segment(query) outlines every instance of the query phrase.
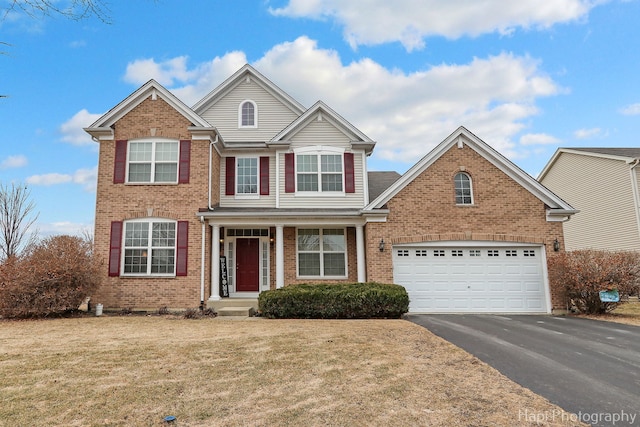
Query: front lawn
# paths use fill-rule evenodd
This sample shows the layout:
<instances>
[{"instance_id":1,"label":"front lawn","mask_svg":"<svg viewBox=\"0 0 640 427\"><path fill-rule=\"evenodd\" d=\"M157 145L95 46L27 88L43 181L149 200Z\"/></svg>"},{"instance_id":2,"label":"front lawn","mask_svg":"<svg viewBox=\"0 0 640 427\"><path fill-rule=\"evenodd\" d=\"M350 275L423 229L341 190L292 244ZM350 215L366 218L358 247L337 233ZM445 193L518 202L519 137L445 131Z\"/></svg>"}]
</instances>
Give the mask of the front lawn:
<instances>
[{"instance_id":1,"label":"front lawn","mask_svg":"<svg viewBox=\"0 0 640 427\"><path fill-rule=\"evenodd\" d=\"M636 299L620 305L610 313L598 315L584 316L589 318L627 324L640 326L640 302Z\"/></svg>"},{"instance_id":2,"label":"front lawn","mask_svg":"<svg viewBox=\"0 0 640 427\"><path fill-rule=\"evenodd\" d=\"M244 320L207 319L197 320L154 316L104 317L33 321L0 321L0 426L163 426L165 416L175 416L177 426L380 426L447 425L504 426L523 425L572 425L570 416L542 398L516 384L472 356L414 324L401 320L271 320L255 318ZM545 423L536 424L534 416L545 417Z\"/></svg>"}]
</instances>

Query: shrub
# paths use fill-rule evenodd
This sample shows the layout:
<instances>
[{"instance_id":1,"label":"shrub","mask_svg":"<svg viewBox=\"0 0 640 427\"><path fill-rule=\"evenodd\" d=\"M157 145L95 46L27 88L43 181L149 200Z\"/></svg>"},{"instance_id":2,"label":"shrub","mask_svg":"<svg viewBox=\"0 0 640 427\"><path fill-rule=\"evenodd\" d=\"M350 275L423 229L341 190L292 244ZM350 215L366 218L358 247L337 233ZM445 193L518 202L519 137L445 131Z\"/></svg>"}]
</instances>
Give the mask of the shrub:
<instances>
[{"instance_id":1,"label":"shrub","mask_svg":"<svg viewBox=\"0 0 640 427\"><path fill-rule=\"evenodd\" d=\"M303 284L287 286L279 289L261 292L258 299L259 309L262 315L269 318L311 318L334 319L383 318L398 318L408 311L409 300L406 290L401 286L397 285L374 283L356 283L354 284Z\"/></svg>"},{"instance_id":2,"label":"shrub","mask_svg":"<svg viewBox=\"0 0 640 427\"><path fill-rule=\"evenodd\" d=\"M640 254L633 252L619 252L588 250L579 250L550 256L548 260L548 270L550 285L555 288L564 290L567 298L571 300L579 311L586 314L600 314L612 311L621 303L609 302L601 302L599 291L616 289L622 295L629 295L637 292L640 281Z\"/></svg>"},{"instance_id":3,"label":"shrub","mask_svg":"<svg viewBox=\"0 0 640 427\"><path fill-rule=\"evenodd\" d=\"M88 240L71 236L55 236L43 240L27 249L22 256L9 258L0 267L0 315L7 318L45 317L76 310L80 305L99 285L99 269L92 255L91 244Z\"/></svg>"},{"instance_id":4,"label":"shrub","mask_svg":"<svg viewBox=\"0 0 640 427\"><path fill-rule=\"evenodd\" d=\"M209 308L204 309L196 308L189 308L184 311L183 316L184 319L201 319L211 317L216 317L217 315L213 309Z\"/></svg>"}]
</instances>

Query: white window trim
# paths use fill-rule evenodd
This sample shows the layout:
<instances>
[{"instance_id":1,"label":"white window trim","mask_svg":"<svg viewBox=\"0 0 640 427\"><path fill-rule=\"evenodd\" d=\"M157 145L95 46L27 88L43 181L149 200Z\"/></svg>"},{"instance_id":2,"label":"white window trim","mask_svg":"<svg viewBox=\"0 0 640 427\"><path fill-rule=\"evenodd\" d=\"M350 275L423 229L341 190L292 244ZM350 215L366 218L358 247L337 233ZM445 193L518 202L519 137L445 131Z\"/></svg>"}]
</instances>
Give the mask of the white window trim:
<instances>
[{"instance_id":1,"label":"white window trim","mask_svg":"<svg viewBox=\"0 0 640 427\"><path fill-rule=\"evenodd\" d=\"M329 197L342 196L346 196L345 187L346 183L345 182L344 157L345 150L341 148L326 146L313 146L294 149L295 163L294 169L295 179L295 195L298 196ZM342 169L341 173L342 177L342 191L323 191L322 186L321 155L340 155ZM318 164L317 176L318 176L318 191L302 191L298 190L298 155L316 155Z\"/></svg>"},{"instance_id":2,"label":"white window trim","mask_svg":"<svg viewBox=\"0 0 640 427\"><path fill-rule=\"evenodd\" d=\"M235 175L235 181L234 198L240 200L256 200L260 199L260 179L261 175L260 166L260 156L236 156L234 175ZM256 159L257 165L257 189L256 193L238 193L239 182L238 171L239 159L252 159Z\"/></svg>"},{"instance_id":3,"label":"white window trim","mask_svg":"<svg viewBox=\"0 0 640 427\"><path fill-rule=\"evenodd\" d=\"M258 128L258 106L253 100L249 99L244 99L246 100L241 101L238 107L238 129L247 129ZM243 105L248 102L252 104L254 108L254 125L243 125L242 120L242 109Z\"/></svg>"},{"instance_id":4,"label":"white window trim","mask_svg":"<svg viewBox=\"0 0 640 427\"><path fill-rule=\"evenodd\" d=\"M473 179L468 173L460 171L455 174L453 178L454 184L454 196L456 199L456 206L473 206L475 203L474 192L473 183ZM456 191L456 182L455 178L460 174L465 175L469 180L469 187L471 202L469 203L459 203L457 202Z\"/></svg>"},{"instance_id":5,"label":"white window trim","mask_svg":"<svg viewBox=\"0 0 640 427\"><path fill-rule=\"evenodd\" d=\"M151 138L133 139L127 141L126 163L125 180L125 184L144 185L167 185L178 184L180 170L180 141L175 139L158 137L159 138ZM169 142L176 143L178 147L178 157L176 161L176 177L175 181L162 181L158 182L154 181L155 175L156 159L155 161L156 151L156 143L160 142ZM130 158L131 152L131 143L152 143L152 152L150 181L129 181L129 170L131 162ZM139 164L143 162L135 162ZM163 163L170 163L168 162L160 162Z\"/></svg>"},{"instance_id":6,"label":"white window trim","mask_svg":"<svg viewBox=\"0 0 640 427\"><path fill-rule=\"evenodd\" d=\"M343 280L348 278L349 273L348 258L348 238L347 229L342 227L333 227L329 226L325 227L319 227L311 225L307 226L296 227L295 245L296 243L296 273L297 279L312 280L334 280L339 279ZM299 268L299 259L298 238L298 231L301 229L319 229L320 235L320 275L316 276L310 275L300 275ZM324 229L342 229L345 243L344 257L345 275L339 276L324 276L324 259L323 254L325 253L323 249L323 240L322 238ZM304 251L304 253L311 253L311 251ZM337 253L335 252L327 252L330 253Z\"/></svg>"},{"instance_id":7,"label":"white window trim","mask_svg":"<svg viewBox=\"0 0 640 427\"><path fill-rule=\"evenodd\" d=\"M178 225L177 221L164 218L154 218L143 218L123 221L123 225L120 258L121 256L121 271L120 273L122 277L176 277L177 239ZM172 223L175 225L174 254L174 269L173 273L151 273L151 264L152 258L149 251L147 266L147 273L125 273L125 254L127 247L125 246L126 234L126 226L130 223L145 223L149 224L153 223L162 223ZM150 252L152 249L152 226L149 225L149 229L150 233L147 248Z\"/></svg>"}]
</instances>

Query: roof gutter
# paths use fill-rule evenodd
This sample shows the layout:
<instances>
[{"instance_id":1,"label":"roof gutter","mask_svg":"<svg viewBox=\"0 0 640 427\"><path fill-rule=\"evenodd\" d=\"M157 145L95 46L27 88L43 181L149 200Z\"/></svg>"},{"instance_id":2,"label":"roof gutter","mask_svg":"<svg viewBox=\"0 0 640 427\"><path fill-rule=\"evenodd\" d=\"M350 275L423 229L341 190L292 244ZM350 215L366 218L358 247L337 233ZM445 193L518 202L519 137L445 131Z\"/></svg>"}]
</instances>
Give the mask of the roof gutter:
<instances>
[{"instance_id":1,"label":"roof gutter","mask_svg":"<svg viewBox=\"0 0 640 427\"><path fill-rule=\"evenodd\" d=\"M546 220L549 222L565 222L570 219L571 215L575 214L579 212L579 210L573 209L567 209L549 208L546 212Z\"/></svg>"}]
</instances>

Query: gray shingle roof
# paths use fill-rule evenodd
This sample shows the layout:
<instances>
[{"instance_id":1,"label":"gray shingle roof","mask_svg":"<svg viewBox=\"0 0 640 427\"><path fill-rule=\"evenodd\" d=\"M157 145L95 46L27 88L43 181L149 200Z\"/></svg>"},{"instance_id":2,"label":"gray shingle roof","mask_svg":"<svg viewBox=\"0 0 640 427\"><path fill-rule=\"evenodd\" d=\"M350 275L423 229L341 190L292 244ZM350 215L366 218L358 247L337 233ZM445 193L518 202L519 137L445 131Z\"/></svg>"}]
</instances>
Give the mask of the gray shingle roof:
<instances>
[{"instance_id":1,"label":"gray shingle roof","mask_svg":"<svg viewBox=\"0 0 640 427\"><path fill-rule=\"evenodd\" d=\"M394 171L374 171L372 172L368 172L369 196L369 200L372 201L376 198L400 178L400 174Z\"/></svg>"},{"instance_id":2,"label":"gray shingle roof","mask_svg":"<svg viewBox=\"0 0 640 427\"><path fill-rule=\"evenodd\" d=\"M570 147L569 149L577 151L589 152L594 153L606 155L619 156L625 157L636 158L640 157L640 148L619 148L597 147L586 147L576 148Z\"/></svg>"}]
</instances>

